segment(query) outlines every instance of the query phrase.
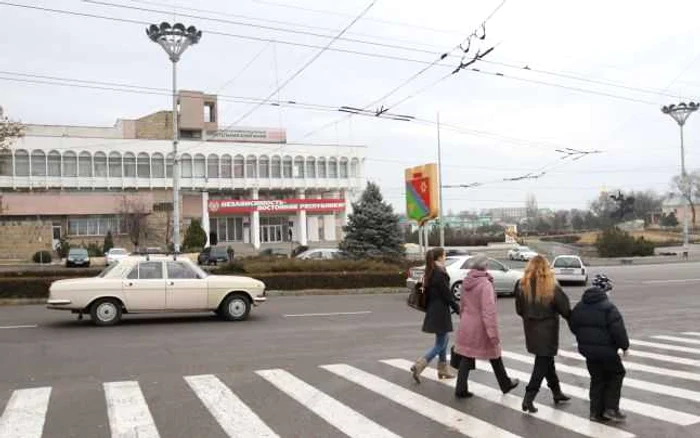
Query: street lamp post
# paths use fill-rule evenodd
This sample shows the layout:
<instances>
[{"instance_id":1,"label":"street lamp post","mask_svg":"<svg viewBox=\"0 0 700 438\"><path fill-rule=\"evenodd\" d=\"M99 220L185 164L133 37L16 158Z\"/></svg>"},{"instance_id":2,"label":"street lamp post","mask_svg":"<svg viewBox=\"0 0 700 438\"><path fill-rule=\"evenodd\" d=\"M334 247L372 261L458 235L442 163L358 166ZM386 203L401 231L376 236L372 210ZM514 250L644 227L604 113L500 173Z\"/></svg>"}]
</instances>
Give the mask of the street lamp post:
<instances>
[{"instance_id":1,"label":"street lamp post","mask_svg":"<svg viewBox=\"0 0 700 438\"><path fill-rule=\"evenodd\" d=\"M692 195L692 188L688 181L685 165L684 142L683 128L689 116L700 108L700 103L694 102L682 103L675 105L668 105L661 108L662 112L672 117L678 123L680 130L681 162L681 188L684 199L684 207L683 240L684 254L687 254L689 247L689 201Z\"/></svg>"},{"instance_id":2,"label":"street lamp post","mask_svg":"<svg viewBox=\"0 0 700 438\"><path fill-rule=\"evenodd\" d=\"M180 252L180 210L179 193L180 175L178 151L179 130L178 125L177 90L177 63L184 52L190 45L197 44L201 38L202 32L197 30L194 26L186 27L181 23L177 23L171 26L168 22L164 22L159 25L152 24L146 30L147 35L153 42L157 43L164 49L172 63L172 89L173 109L172 114L173 136L173 167L172 171L173 185L173 242L175 255Z\"/></svg>"}]
</instances>

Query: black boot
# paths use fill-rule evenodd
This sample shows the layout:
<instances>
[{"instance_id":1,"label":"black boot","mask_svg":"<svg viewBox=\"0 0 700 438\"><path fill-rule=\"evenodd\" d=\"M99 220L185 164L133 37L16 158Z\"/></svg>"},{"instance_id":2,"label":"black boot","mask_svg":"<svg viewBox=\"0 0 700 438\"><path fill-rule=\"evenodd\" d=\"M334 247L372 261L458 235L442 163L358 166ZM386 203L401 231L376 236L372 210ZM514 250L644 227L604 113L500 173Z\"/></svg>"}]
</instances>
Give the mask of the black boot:
<instances>
[{"instance_id":1,"label":"black boot","mask_svg":"<svg viewBox=\"0 0 700 438\"><path fill-rule=\"evenodd\" d=\"M459 399L468 398L473 396L473 393L468 391L468 380L470 372L470 367L467 358L462 358L459 368L458 372L456 385L455 392L455 397Z\"/></svg>"},{"instance_id":2,"label":"black boot","mask_svg":"<svg viewBox=\"0 0 700 438\"><path fill-rule=\"evenodd\" d=\"M551 387L550 387L555 405L556 405L570 401L570 397L564 394L561 389L559 383L557 382L556 384Z\"/></svg>"},{"instance_id":3,"label":"black boot","mask_svg":"<svg viewBox=\"0 0 700 438\"><path fill-rule=\"evenodd\" d=\"M539 412L538 411L533 402L535 397L537 393L536 391L526 391L524 398L523 397L522 409L524 412L533 413Z\"/></svg>"}]
</instances>

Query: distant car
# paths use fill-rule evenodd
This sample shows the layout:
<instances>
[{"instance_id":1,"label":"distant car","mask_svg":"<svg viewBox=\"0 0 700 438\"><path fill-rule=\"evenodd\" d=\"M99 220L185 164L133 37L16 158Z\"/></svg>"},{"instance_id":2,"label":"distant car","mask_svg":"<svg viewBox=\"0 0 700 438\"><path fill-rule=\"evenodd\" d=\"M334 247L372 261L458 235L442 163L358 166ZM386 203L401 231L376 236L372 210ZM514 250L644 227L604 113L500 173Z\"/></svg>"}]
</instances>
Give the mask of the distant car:
<instances>
[{"instance_id":1,"label":"distant car","mask_svg":"<svg viewBox=\"0 0 700 438\"><path fill-rule=\"evenodd\" d=\"M68 254L66 258L66 267L90 267L90 260L89 255L87 249L81 248L70 248Z\"/></svg>"},{"instance_id":2,"label":"distant car","mask_svg":"<svg viewBox=\"0 0 700 438\"><path fill-rule=\"evenodd\" d=\"M518 246L508 251L507 256L509 260L529 261L529 260L538 255L539 254L528 247L524 246Z\"/></svg>"},{"instance_id":3,"label":"distant car","mask_svg":"<svg viewBox=\"0 0 700 438\"><path fill-rule=\"evenodd\" d=\"M128 251L123 248L112 248L107 252L105 254L105 259L106 265L112 264L124 258L128 257Z\"/></svg>"},{"instance_id":4,"label":"distant car","mask_svg":"<svg viewBox=\"0 0 700 438\"><path fill-rule=\"evenodd\" d=\"M557 257L551 262L551 267L554 272L556 279L560 282L574 282L579 284L586 285L588 281L588 272L587 268L582 260L579 256L571 255L562 255Z\"/></svg>"},{"instance_id":5,"label":"distant car","mask_svg":"<svg viewBox=\"0 0 700 438\"><path fill-rule=\"evenodd\" d=\"M267 257L288 258L289 256L289 252L283 249L277 248L267 248L260 251L259 251L258 255L263 257Z\"/></svg>"},{"instance_id":6,"label":"distant car","mask_svg":"<svg viewBox=\"0 0 700 438\"><path fill-rule=\"evenodd\" d=\"M494 280L494 285L497 295L514 295L519 281L523 275L523 271L519 270L511 269L500 262L496 260L489 258L489 262L488 271L492 276ZM455 257L447 257L445 263L446 270L450 278L450 288L455 298L459 300L461 296L463 279L468 275L471 268L470 264L470 260L474 256L457 256ZM413 290L416 286L421 284L425 266L409 269L409 274L406 284L409 290Z\"/></svg>"},{"instance_id":7,"label":"distant car","mask_svg":"<svg viewBox=\"0 0 700 438\"><path fill-rule=\"evenodd\" d=\"M329 260L345 258L346 256L344 252L338 249L331 248L329 249L311 249L299 254L296 258L303 260Z\"/></svg>"},{"instance_id":8,"label":"distant car","mask_svg":"<svg viewBox=\"0 0 700 438\"><path fill-rule=\"evenodd\" d=\"M226 263L229 261L228 248L223 246L214 246L205 248L198 256L197 260L199 265L215 265L219 263Z\"/></svg>"},{"instance_id":9,"label":"distant car","mask_svg":"<svg viewBox=\"0 0 700 438\"><path fill-rule=\"evenodd\" d=\"M266 285L257 279L241 276L221 276L208 274L187 258L174 259L166 256L130 256L108 267L100 273L98 277L70 279L54 281L50 286L47 308L70 311L77 314L90 313L94 325L105 326L117 324L125 314L197 311L212 311L225 320L238 321L247 319L252 308L266 301Z\"/></svg>"}]
</instances>

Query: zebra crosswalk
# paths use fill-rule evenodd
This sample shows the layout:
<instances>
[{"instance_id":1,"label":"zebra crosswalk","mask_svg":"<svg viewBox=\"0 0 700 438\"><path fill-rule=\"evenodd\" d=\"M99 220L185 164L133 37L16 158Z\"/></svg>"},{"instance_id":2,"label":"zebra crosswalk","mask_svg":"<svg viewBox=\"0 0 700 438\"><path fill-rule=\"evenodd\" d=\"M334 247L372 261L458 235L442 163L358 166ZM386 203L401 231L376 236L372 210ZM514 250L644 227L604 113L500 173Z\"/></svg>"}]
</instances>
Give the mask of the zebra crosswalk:
<instances>
[{"instance_id":1,"label":"zebra crosswalk","mask_svg":"<svg viewBox=\"0 0 700 438\"><path fill-rule=\"evenodd\" d=\"M28 438L81 436L123 438L158 438L168 436L211 436L256 438L334 436L385 438L437 436L487 438L523 438L543 436L609 438L672 436L700 436L700 352L676 349L700 339L698 331L650 336L654 341L636 340L625 363L628 372L620 406L630 416L625 424L602 424L590 421L588 415L588 374L582 357L572 349L562 349L557 360L562 390L573 398L567 406L552 406L545 387L536 402L540 411L533 415L523 414L520 409L524 384L505 396L500 392L487 362L478 361L469 385L475 397L458 401L453 395L455 380L439 380L435 368L427 368L423 374L423 384L417 386L408 375L412 361L405 358L391 358L355 363L332 363L298 369L267 368L227 375L208 374L177 376L167 385L176 387L185 395L177 399L161 396L151 382L132 380L104 382L79 392L66 390L59 385L0 390L0 438ZM534 361L531 355L504 349L503 356L510 376L526 382ZM55 404L72 406L71 398L92 397L88 414L81 405L51 413ZM86 416L94 417L95 430L87 430L83 420L78 433L70 416ZM179 425L188 420L206 425L200 434L168 424L173 421ZM184 402L188 408L176 410L177 421L163 413ZM293 412L287 412L282 406L293 406ZM320 424L327 429L314 431Z\"/></svg>"}]
</instances>

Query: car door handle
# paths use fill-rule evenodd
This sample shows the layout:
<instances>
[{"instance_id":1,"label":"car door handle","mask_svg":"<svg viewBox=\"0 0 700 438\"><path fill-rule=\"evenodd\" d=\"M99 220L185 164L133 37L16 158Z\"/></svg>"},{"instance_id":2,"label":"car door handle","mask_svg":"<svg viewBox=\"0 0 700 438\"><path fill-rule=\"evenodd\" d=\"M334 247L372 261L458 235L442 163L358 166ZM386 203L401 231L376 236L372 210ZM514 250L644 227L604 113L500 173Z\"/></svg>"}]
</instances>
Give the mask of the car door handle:
<instances>
[{"instance_id":1,"label":"car door handle","mask_svg":"<svg viewBox=\"0 0 700 438\"><path fill-rule=\"evenodd\" d=\"M133 286L133 282L129 282L128 281L127 286Z\"/></svg>"},{"instance_id":2,"label":"car door handle","mask_svg":"<svg viewBox=\"0 0 700 438\"><path fill-rule=\"evenodd\" d=\"M171 286L174 286L175 282L174 284L174 281L170 281L168 284Z\"/></svg>"}]
</instances>

